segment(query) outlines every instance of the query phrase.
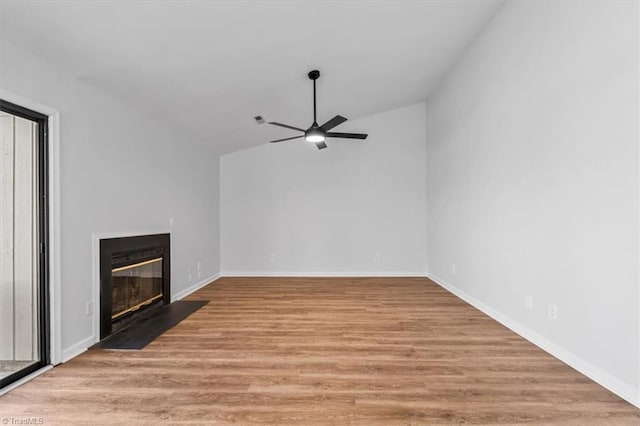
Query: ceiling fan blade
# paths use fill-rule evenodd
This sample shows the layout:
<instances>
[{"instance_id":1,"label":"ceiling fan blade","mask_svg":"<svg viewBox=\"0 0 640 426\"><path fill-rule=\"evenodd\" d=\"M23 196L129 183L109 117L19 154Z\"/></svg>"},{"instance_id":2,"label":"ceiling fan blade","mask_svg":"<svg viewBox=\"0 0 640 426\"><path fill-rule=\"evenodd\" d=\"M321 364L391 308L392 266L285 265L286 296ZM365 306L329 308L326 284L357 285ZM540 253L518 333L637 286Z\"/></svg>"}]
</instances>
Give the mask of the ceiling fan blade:
<instances>
[{"instance_id":1,"label":"ceiling fan blade","mask_svg":"<svg viewBox=\"0 0 640 426\"><path fill-rule=\"evenodd\" d=\"M341 124L346 121L348 119L339 115L336 115L335 117L328 121L320 127L324 130L327 131Z\"/></svg>"},{"instance_id":2,"label":"ceiling fan blade","mask_svg":"<svg viewBox=\"0 0 640 426\"><path fill-rule=\"evenodd\" d=\"M269 122L269 124L278 126L286 128L303 132L305 132L305 130L300 128L284 124L276 122Z\"/></svg>"},{"instance_id":3,"label":"ceiling fan blade","mask_svg":"<svg viewBox=\"0 0 640 426\"><path fill-rule=\"evenodd\" d=\"M291 137L287 138L270 141L270 143L275 143L290 140L302 138L305 135L301 135L299 136Z\"/></svg>"},{"instance_id":4,"label":"ceiling fan blade","mask_svg":"<svg viewBox=\"0 0 640 426\"><path fill-rule=\"evenodd\" d=\"M327 148L327 146L325 142L317 142L316 145L319 150Z\"/></svg>"},{"instance_id":5,"label":"ceiling fan blade","mask_svg":"<svg viewBox=\"0 0 640 426\"><path fill-rule=\"evenodd\" d=\"M326 137L340 138L355 139L366 139L368 136L368 134L352 133L344 133L328 132L327 134L326 132Z\"/></svg>"}]
</instances>

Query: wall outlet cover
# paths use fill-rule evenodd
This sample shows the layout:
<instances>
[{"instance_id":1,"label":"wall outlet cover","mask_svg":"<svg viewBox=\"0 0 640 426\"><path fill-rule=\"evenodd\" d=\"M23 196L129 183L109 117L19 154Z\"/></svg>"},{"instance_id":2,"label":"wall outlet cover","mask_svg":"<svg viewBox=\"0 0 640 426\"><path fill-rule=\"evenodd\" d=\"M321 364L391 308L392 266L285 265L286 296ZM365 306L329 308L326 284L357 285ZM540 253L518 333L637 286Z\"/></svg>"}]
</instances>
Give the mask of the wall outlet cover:
<instances>
[{"instance_id":1,"label":"wall outlet cover","mask_svg":"<svg viewBox=\"0 0 640 426\"><path fill-rule=\"evenodd\" d=\"M528 310L532 310L533 308L533 299L532 295L526 295L525 301L525 305Z\"/></svg>"},{"instance_id":2,"label":"wall outlet cover","mask_svg":"<svg viewBox=\"0 0 640 426\"><path fill-rule=\"evenodd\" d=\"M552 320L557 320L558 316L558 309L557 305L550 303L548 305L548 318Z\"/></svg>"}]
</instances>

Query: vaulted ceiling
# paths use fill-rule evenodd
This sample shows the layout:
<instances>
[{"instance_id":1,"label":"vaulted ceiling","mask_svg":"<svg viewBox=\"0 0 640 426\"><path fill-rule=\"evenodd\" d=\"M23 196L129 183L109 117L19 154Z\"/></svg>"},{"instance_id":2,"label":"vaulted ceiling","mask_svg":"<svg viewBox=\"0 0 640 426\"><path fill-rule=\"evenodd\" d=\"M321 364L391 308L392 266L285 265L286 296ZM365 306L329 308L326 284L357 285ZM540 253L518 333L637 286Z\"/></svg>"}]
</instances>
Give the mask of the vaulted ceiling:
<instances>
[{"instance_id":1,"label":"vaulted ceiling","mask_svg":"<svg viewBox=\"0 0 640 426\"><path fill-rule=\"evenodd\" d=\"M257 115L305 128L312 122L312 87L305 74L316 67L323 73L318 83L318 121L323 122L338 113L352 119L425 100L465 48L496 12L502 1L459 1L417 1L355 2L341 1L307 2L264 1L208 2L175 1L169 2L1 2L0 36L30 51L85 82L94 85L143 109L160 119L194 134L218 152L225 153L261 144L272 138L290 136L289 130L256 124L252 118ZM339 131L357 130L347 123Z\"/></svg>"}]
</instances>

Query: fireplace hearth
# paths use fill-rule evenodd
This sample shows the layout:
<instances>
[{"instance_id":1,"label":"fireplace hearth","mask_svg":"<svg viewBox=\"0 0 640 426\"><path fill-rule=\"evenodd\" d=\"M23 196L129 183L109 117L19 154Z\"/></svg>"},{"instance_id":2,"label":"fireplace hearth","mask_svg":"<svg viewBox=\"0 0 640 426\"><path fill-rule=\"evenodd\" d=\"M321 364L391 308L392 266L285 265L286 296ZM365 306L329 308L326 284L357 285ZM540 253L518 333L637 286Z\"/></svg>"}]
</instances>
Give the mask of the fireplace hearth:
<instances>
[{"instance_id":1,"label":"fireplace hearth","mask_svg":"<svg viewBox=\"0 0 640 426\"><path fill-rule=\"evenodd\" d=\"M140 316L170 303L171 299L170 282L170 234L149 235L104 239L100 239L100 340L134 322Z\"/></svg>"}]
</instances>

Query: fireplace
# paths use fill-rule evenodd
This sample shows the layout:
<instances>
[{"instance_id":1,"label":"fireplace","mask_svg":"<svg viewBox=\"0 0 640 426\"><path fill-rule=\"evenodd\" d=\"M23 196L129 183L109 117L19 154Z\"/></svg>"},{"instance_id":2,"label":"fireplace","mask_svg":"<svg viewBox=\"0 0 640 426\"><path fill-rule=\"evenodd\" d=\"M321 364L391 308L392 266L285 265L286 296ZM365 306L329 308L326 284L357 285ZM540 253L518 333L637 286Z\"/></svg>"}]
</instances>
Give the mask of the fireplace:
<instances>
[{"instance_id":1,"label":"fireplace","mask_svg":"<svg viewBox=\"0 0 640 426\"><path fill-rule=\"evenodd\" d=\"M152 235L105 239L100 239L100 338L102 339L132 323L141 316L154 309L170 303L171 298L170 285L170 234L156 234Z\"/></svg>"}]
</instances>

